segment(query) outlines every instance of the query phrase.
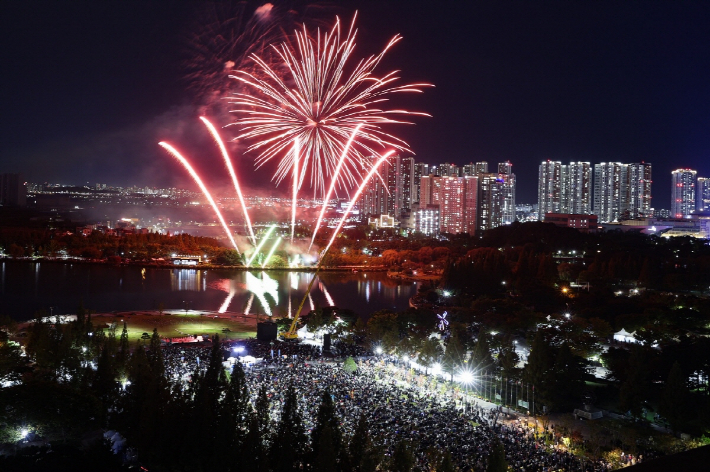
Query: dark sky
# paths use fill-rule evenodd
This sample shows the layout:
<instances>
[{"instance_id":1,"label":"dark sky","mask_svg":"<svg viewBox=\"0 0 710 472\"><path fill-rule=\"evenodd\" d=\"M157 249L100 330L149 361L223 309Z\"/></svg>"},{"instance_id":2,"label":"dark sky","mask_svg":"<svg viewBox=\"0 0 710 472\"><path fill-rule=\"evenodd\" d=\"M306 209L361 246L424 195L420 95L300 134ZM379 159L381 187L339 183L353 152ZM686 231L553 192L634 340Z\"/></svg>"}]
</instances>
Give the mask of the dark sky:
<instances>
[{"instance_id":1,"label":"dark sky","mask_svg":"<svg viewBox=\"0 0 710 472\"><path fill-rule=\"evenodd\" d=\"M337 13L348 19L359 9L358 57L376 52L397 32L405 38L388 54L379 71L401 70L402 83L424 81L435 84L423 94L399 98L396 105L434 115L416 120L416 125L394 127L389 130L405 139L424 163L512 160L518 179L518 202L536 202L537 166L542 159L632 162L644 161L654 163L654 207L669 208L670 171L681 166L697 169L700 175L710 176L710 2L497 1L463 2L378 0L337 2L329 5L292 1L285 4L304 17L313 16L328 23ZM0 172L22 172L28 180L70 183L101 182L116 185L189 185L184 172L155 144L164 138L187 150L214 187L228 184L219 158L197 119L199 100L185 79L194 33L204 26L206 2L171 0L32 1L6 0L0 3L0 92L2 119L0 130ZM241 173L251 173L251 160L234 149ZM270 188L264 172L247 176L250 184ZM262 3L249 3L245 10L251 12ZM216 11L229 11L223 4Z\"/></svg>"}]
</instances>

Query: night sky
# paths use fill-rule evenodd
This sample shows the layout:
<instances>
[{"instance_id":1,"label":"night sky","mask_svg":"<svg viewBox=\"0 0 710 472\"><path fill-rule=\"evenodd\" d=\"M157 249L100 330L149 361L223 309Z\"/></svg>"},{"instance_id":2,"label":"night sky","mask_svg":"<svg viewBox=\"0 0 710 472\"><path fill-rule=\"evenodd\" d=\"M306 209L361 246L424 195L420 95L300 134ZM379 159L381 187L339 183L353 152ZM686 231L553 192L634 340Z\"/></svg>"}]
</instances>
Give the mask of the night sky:
<instances>
[{"instance_id":1,"label":"night sky","mask_svg":"<svg viewBox=\"0 0 710 472\"><path fill-rule=\"evenodd\" d=\"M697 169L700 175L710 176L710 2L622 2L392 1L380 0L323 4L293 1L284 3L299 15L328 25L337 13L347 20L359 9L357 57L376 53L397 32L404 37L379 68L380 73L401 69L402 83L425 81L436 85L423 94L400 97L393 105L430 113L432 118L416 118L416 125L388 129L407 141L420 160L432 164L441 162L512 161L518 178L518 202L536 203L537 166L541 160L652 162L654 207L669 208L671 170L682 166ZM220 28L219 12L229 10L223 5L211 10L205 2L172 0L31 1L5 0L0 5L2 125L0 129L0 172L22 172L27 180L69 183L101 182L114 185L191 186L184 173L156 144L167 139L194 156L212 186L228 185L216 151L197 119L205 101L186 77L195 35L211 17ZM239 169L253 185L269 190L268 173L251 175L252 161L234 148ZM264 2L249 3L245 11L252 12Z\"/></svg>"}]
</instances>

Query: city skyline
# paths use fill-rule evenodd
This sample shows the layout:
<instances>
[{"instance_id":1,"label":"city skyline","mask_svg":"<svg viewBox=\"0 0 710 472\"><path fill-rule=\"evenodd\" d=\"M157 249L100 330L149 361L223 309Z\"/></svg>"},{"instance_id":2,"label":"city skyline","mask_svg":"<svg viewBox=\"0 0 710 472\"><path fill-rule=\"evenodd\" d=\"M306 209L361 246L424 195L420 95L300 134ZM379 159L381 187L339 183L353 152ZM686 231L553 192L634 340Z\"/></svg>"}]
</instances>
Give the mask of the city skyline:
<instances>
[{"instance_id":1,"label":"city skyline","mask_svg":"<svg viewBox=\"0 0 710 472\"><path fill-rule=\"evenodd\" d=\"M679 167L697 169L699 175L708 176L710 88L703 79L707 74L710 6L700 2L656 2L640 8L614 2L537 4L521 3L459 6L452 12L432 3L374 2L346 2L335 8L324 8L312 15L330 25L336 14L347 20L358 10L362 54L377 50L386 38L400 32L403 37L385 67L402 70L403 80L431 82L437 87L406 101L406 107L434 115L396 132L411 144L417 162L513 162L518 179L517 201L535 202L536 180L519 176L534 175L541 160L654 163L654 207L666 207L670 199L670 172ZM7 32L3 58L11 72L3 77L3 104L12 120L2 129L1 172L22 172L29 181L132 182L143 185L192 187L155 145L159 139L178 137L191 149L200 150L201 165L208 166L208 140L194 122L200 108L184 79L186 42L202 13L197 4L160 1L135 3L73 1L62 3L9 1L2 5L2 27ZM240 171L252 171L253 159L236 157ZM251 179L260 188L269 189L268 172ZM314 13L302 6L301 17Z\"/></svg>"}]
</instances>

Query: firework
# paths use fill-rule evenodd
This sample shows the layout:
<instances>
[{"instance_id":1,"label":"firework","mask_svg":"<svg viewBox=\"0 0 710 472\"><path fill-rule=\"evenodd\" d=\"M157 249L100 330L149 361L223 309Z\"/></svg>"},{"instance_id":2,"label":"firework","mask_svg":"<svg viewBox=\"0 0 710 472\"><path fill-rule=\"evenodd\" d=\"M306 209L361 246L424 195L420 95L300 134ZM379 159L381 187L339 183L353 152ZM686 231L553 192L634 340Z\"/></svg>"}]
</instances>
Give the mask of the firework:
<instances>
[{"instance_id":1,"label":"firework","mask_svg":"<svg viewBox=\"0 0 710 472\"><path fill-rule=\"evenodd\" d=\"M216 204L214 200L198 175L186 159L173 147L167 143L161 142L158 144L165 149L184 166L198 185L214 210L227 235L235 250L239 253L240 252L230 230Z\"/></svg>"},{"instance_id":2,"label":"firework","mask_svg":"<svg viewBox=\"0 0 710 472\"><path fill-rule=\"evenodd\" d=\"M359 61L353 68L348 67L355 47L356 31L354 18L347 32L343 37L339 19L330 31L317 31L315 35L310 35L305 25L295 33L294 41L272 46L272 51L286 72L271 66L272 62L255 53L250 55L254 65L250 70L237 70L232 77L251 90L234 93L231 102L238 117L234 124L240 129L236 139L250 141L248 152L257 153L255 161L257 168L272 160L279 160L273 178L277 185L290 173L296 156L287 151L296 137L301 143L301 160L300 187L308 175L315 196L324 194L326 178L334 179L344 189L355 187L363 174L369 171L367 157L375 155L384 148L410 152L407 143L383 130L382 125L407 122L400 117L427 114L395 109L387 110L380 108L391 94L403 92L420 92L425 84L393 85L398 79L395 71L375 78L374 71L388 50L401 40L401 36L395 36L379 54ZM360 124L361 129L351 147L346 150L346 142ZM343 169L336 175L337 158L345 150Z\"/></svg>"},{"instance_id":3,"label":"firework","mask_svg":"<svg viewBox=\"0 0 710 472\"><path fill-rule=\"evenodd\" d=\"M233 182L237 194L241 205L247 226L253 243L256 244L256 240L246 206L237 177L232 164L230 157L224 144L218 132L211 122L204 117L200 117L200 118L208 129L213 138L220 149L222 155Z\"/></svg>"}]
</instances>

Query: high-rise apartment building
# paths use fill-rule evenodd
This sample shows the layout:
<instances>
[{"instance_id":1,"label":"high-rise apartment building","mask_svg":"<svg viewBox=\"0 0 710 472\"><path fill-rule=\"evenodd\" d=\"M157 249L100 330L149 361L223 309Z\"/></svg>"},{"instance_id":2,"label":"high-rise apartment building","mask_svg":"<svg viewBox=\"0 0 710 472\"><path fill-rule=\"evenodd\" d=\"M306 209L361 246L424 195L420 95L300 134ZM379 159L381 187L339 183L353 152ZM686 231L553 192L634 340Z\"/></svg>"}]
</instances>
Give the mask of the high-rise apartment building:
<instances>
[{"instance_id":1,"label":"high-rise apartment building","mask_svg":"<svg viewBox=\"0 0 710 472\"><path fill-rule=\"evenodd\" d=\"M498 164L498 177L502 182L502 190L500 211L501 215L500 220L502 224L512 224L516 219L516 202L515 198L516 188L516 179L515 175L512 171L512 164L509 160Z\"/></svg>"},{"instance_id":2,"label":"high-rise apartment building","mask_svg":"<svg viewBox=\"0 0 710 472\"><path fill-rule=\"evenodd\" d=\"M0 206L24 207L26 204L26 184L23 179L21 174L9 173L0 174Z\"/></svg>"},{"instance_id":3,"label":"high-rise apartment building","mask_svg":"<svg viewBox=\"0 0 710 472\"><path fill-rule=\"evenodd\" d=\"M651 195L652 177L652 167L650 163L635 163L628 165L628 176L629 196L627 200L627 209L629 218L633 219L649 217L653 216Z\"/></svg>"},{"instance_id":4,"label":"high-rise apartment building","mask_svg":"<svg viewBox=\"0 0 710 472\"><path fill-rule=\"evenodd\" d=\"M420 190L421 178L429 175L429 165L424 163L418 163L414 162L414 169L412 181L412 192L411 201L414 203L420 202Z\"/></svg>"},{"instance_id":5,"label":"high-rise apartment building","mask_svg":"<svg viewBox=\"0 0 710 472\"><path fill-rule=\"evenodd\" d=\"M543 221L545 213L561 213L562 193L562 166L561 162L548 160L541 163L539 167L538 186L538 220Z\"/></svg>"},{"instance_id":6,"label":"high-rise apartment building","mask_svg":"<svg viewBox=\"0 0 710 472\"><path fill-rule=\"evenodd\" d=\"M503 223L501 206L502 207L504 181L499 176L499 174L486 173L477 175L478 181L478 199L477 206L478 210L477 221L477 229L482 230L488 230L499 226Z\"/></svg>"},{"instance_id":7,"label":"high-rise apartment building","mask_svg":"<svg viewBox=\"0 0 710 472\"><path fill-rule=\"evenodd\" d=\"M698 212L710 212L710 178L698 177L696 187L696 208Z\"/></svg>"},{"instance_id":8,"label":"high-rise apartment building","mask_svg":"<svg viewBox=\"0 0 710 472\"><path fill-rule=\"evenodd\" d=\"M623 216L623 212L626 206L628 194L625 184L628 178L628 166L620 163L601 163L594 166L594 200L593 213L597 215L599 223L606 223L618 221Z\"/></svg>"},{"instance_id":9,"label":"high-rise apartment building","mask_svg":"<svg viewBox=\"0 0 710 472\"><path fill-rule=\"evenodd\" d=\"M594 166L594 202L593 213L597 215L600 223L607 223L621 220L648 217L652 216L651 202L652 168L651 163L635 163L631 164L613 163L601 163Z\"/></svg>"},{"instance_id":10,"label":"high-rise apartment building","mask_svg":"<svg viewBox=\"0 0 710 472\"><path fill-rule=\"evenodd\" d=\"M420 202L419 206L421 209L430 208L434 205L439 208L439 227L441 232L456 234L461 233L475 233L476 225L478 181L477 177L442 177L433 175L422 177L420 188Z\"/></svg>"},{"instance_id":11,"label":"high-rise apartment building","mask_svg":"<svg viewBox=\"0 0 710 472\"><path fill-rule=\"evenodd\" d=\"M697 171L689 169L678 169L672 172L671 216L674 218L687 218L695 209L696 187L695 189L696 181Z\"/></svg>"},{"instance_id":12,"label":"high-rise apartment building","mask_svg":"<svg viewBox=\"0 0 710 472\"><path fill-rule=\"evenodd\" d=\"M402 158L398 155L394 155L379 167L379 177L374 176L363 191L360 201L361 212L365 215L378 215L385 214L399 218L402 212L412 208L412 188L415 171L415 165L413 157Z\"/></svg>"},{"instance_id":13,"label":"high-rise apartment building","mask_svg":"<svg viewBox=\"0 0 710 472\"><path fill-rule=\"evenodd\" d=\"M561 191L563 195L561 203L561 212L567 214L592 214L592 174L590 162L570 162L570 164L561 166L562 186Z\"/></svg>"},{"instance_id":14,"label":"high-rise apartment building","mask_svg":"<svg viewBox=\"0 0 710 472\"><path fill-rule=\"evenodd\" d=\"M472 163L472 162L461 167L461 175L464 176L472 176L476 175L476 165L476 164Z\"/></svg>"}]
</instances>

